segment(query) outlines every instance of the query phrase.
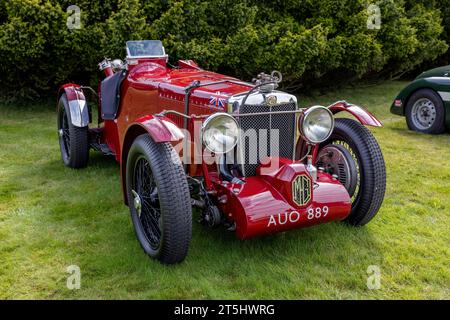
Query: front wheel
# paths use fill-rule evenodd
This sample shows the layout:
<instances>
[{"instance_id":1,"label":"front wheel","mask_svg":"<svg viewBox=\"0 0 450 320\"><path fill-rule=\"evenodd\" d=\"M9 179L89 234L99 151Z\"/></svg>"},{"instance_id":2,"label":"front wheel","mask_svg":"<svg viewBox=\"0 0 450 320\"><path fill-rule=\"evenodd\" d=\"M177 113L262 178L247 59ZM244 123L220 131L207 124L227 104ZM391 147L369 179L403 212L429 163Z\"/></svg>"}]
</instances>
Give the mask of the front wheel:
<instances>
[{"instance_id":1,"label":"front wheel","mask_svg":"<svg viewBox=\"0 0 450 320\"><path fill-rule=\"evenodd\" d=\"M138 240L146 253L151 257L157 259L166 264L173 264L183 261L187 254L191 237L192 223L192 209L190 199L190 194L186 177L179 157L173 148L169 143L156 143L145 133L138 137L131 146L127 159L126 170L126 181L128 201L132 220Z\"/></svg>"},{"instance_id":2,"label":"front wheel","mask_svg":"<svg viewBox=\"0 0 450 320\"><path fill-rule=\"evenodd\" d=\"M335 127L333 133L329 139L321 145L318 156L317 166L323 168L323 170L331 174L337 175L338 180L345 186L352 200L352 207L351 212L345 221L351 225L360 226L367 224L377 213L383 201L386 187L386 172L384 159L380 148L376 140L370 131L365 127L355 120L339 118L335 120Z\"/></svg>"}]
</instances>

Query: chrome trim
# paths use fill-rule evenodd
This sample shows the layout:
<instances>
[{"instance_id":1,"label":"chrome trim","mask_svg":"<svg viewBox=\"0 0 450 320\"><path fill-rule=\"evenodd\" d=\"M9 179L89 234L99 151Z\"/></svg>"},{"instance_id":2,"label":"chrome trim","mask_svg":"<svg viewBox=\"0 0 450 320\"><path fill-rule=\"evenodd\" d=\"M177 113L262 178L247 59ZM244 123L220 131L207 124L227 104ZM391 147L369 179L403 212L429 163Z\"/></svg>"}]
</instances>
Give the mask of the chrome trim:
<instances>
[{"instance_id":1,"label":"chrome trim","mask_svg":"<svg viewBox=\"0 0 450 320\"><path fill-rule=\"evenodd\" d=\"M265 115L272 115L283 114L298 113L302 113L306 110L304 109L297 109L299 110L289 111L278 111L260 112L256 113L240 114L233 113L232 116L237 118L242 117L252 116Z\"/></svg>"},{"instance_id":2,"label":"chrome trim","mask_svg":"<svg viewBox=\"0 0 450 320\"><path fill-rule=\"evenodd\" d=\"M248 98L252 97L257 99L262 98L263 103L255 104L255 106L266 107L268 111L264 112L240 113L241 106L244 106L240 102L238 107L231 115L236 118L260 116L269 116L269 131L272 127L272 116L276 115L291 114L300 114L304 112L304 109L298 109L297 99L295 96L279 91L273 91L267 94L273 96L274 94L277 98L277 103L273 105L266 104L266 93L253 93L250 95L245 95L241 98L245 100L244 103L245 106L254 105L253 103L247 103L252 100ZM241 168L243 176L247 176L245 168L244 150L241 145L238 144L237 152L237 156L240 160ZM294 116L294 131L292 156L292 160L295 160L296 141L297 143L296 132L298 131L297 116ZM292 111L272 111L286 104L294 104L296 109ZM271 140L267 142L271 145ZM235 104L236 100L232 103Z\"/></svg>"},{"instance_id":3,"label":"chrome trim","mask_svg":"<svg viewBox=\"0 0 450 320\"><path fill-rule=\"evenodd\" d=\"M300 120L300 123L298 127L299 127L301 135L307 142L314 144L322 143L322 142L327 140L331 135L334 129L335 122L334 117L331 111L326 107L318 105L309 108L304 112ZM312 141L306 137L306 136L303 131L304 126L304 122L309 113L318 109L323 109L327 111L328 112L330 116L332 121L331 125L331 129L328 134L326 138L320 141Z\"/></svg>"},{"instance_id":4,"label":"chrome trim","mask_svg":"<svg viewBox=\"0 0 450 320\"><path fill-rule=\"evenodd\" d=\"M450 102L450 92L446 92L440 91L438 93L441 97L443 101L448 102Z\"/></svg>"},{"instance_id":5,"label":"chrome trim","mask_svg":"<svg viewBox=\"0 0 450 320\"><path fill-rule=\"evenodd\" d=\"M159 117L166 116L168 114L172 114L180 116L185 118L190 119L194 118L194 116L191 116L187 115L184 113L173 110L164 110L159 113L154 115ZM209 116L210 115L205 115L205 117Z\"/></svg>"},{"instance_id":6,"label":"chrome trim","mask_svg":"<svg viewBox=\"0 0 450 320\"><path fill-rule=\"evenodd\" d=\"M275 106L290 103L297 103L297 99L296 96L280 91L275 90L269 93L254 92L250 94L247 98L245 102L246 105L265 105L269 106L266 101L266 96L276 96L277 103L271 106L273 107L277 107ZM247 91L230 97L227 104L235 105L236 101L241 107L243 101L247 95ZM232 110L233 112L237 112L239 110Z\"/></svg>"},{"instance_id":7,"label":"chrome trim","mask_svg":"<svg viewBox=\"0 0 450 320\"><path fill-rule=\"evenodd\" d=\"M77 127L84 127L88 126L89 122L89 112L85 98L83 93L76 88L72 87L75 92L76 100L69 100L68 103L71 119L72 124ZM80 99L80 93L83 99Z\"/></svg>"},{"instance_id":8,"label":"chrome trim","mask_svg":"<svg viewBox=\"0 0 450 320\"><path fill-rule=\"evenodd\" d=\"M137 212L139 217L141 216L142 202L139 195L135 190L131 190L132 193L134 198L133 201L134 208L135 208Z\"/></svg>"},{"instance_id":9,"label":"chrome trim","mask_svg":"<svg viewBox=\"0 0 450 320\"><path fill-rule=\"evenodd\" d=\"M421 78L418 79L423 79L438 80L450 80L448 76L435 76L435 77Z\"/></svg>"},{"instance_id":10,"label":"chrome trim","mask_svg":"<svg viewBox=\"0 0 450 320\"><path fill-rule=\"evenodd\" d=\"M218 112L211 115L203 122L201 130L201 139L206 149L207 149L211 152L217 154L226 154L234 149L238 143L239 139L239 133L236 140L236 143L230 148L224 152L219 152L212 150L208 148L207 144L205 144L203 140L203 136L205 129L212 120L219 117L225 117L229 118L233 120L239 132L239 125L236 119L232 116L227 113L222 112Z\"/></svg>"},{"instance_id":11,"label":"chrome trim","mask_svg":"<svg viewBox=\"0 0 450 320\"><path fill-rule=\"evenodd\" d=\"M306 174L302 173L295 177L292 181L292 199L295 204L300 207L305 205L311 200L312 190L312 181Z\"/></svg>"},{"instance_id":12,"label":"chrome trim","mask_svg":"<svg viewBox=\"0 0 450 320\"><path fill-rule=\"evenodd\" d=\"M301 113L308 109L306 108L302 108L292 111L279 111L261 112L257 113L241 114L237 113L227 114L229 115L236 118L243 117L259 115L271 115L282 114L297 113ZM158 116L164 116L168 114L174 114L189 119L202 119L210 117L212 115L194 115L196 114L188 115L184 114L184 113L173 110L163 110L163 111L155 115Z\"/></svg>"}]
</instances>

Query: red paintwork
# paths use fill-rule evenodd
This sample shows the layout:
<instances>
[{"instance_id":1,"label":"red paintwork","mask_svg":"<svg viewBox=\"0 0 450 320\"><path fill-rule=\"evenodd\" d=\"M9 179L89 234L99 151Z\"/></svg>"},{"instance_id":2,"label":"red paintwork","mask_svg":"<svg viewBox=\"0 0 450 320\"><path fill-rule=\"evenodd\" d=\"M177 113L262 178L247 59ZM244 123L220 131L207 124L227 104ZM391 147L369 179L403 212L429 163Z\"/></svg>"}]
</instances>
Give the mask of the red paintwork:
<instances>
[{"instance_id":1,"label":"red paintwork","mask_svg":"<svg viewBox=\"0 0 450 320\"><path fill-rule=\"evenodd\" d=\"M336 220L343 220L348 216L351 210L351 201L346 189L336 180L326 173L318 173L317 185L314 189L312 199L306 206L298 207L291 199L291 190L292 180L299 174L308 174L303 164L296 163L290 160L279 158L280 167L265 175L261 175L260 169L255 177L245 177L245 185L240 185L228 183L224 185L216 174L212 174L212 180L218 192L219 205L221 210L229 220L236 222L236 233L239 238L244 239L264 234L274 233ZM325 217L308 219L308 209L326 206L330 209ZM272 215L281 223L268 226ZM295 223L286 218L293 212ZM238 192L233 191L238 188ZM223 203L219 200L227 202Z\"/></svg>"},{"instance_id":2,"label":"red paintwork","mask_svg":"<svg viewBox=\"0 0 450 320\"><path fill-rule=\"evenodd\" d=\"M279 162L269 171L266 166L259 166L257 176L243 178L245 185L233 185L220 179L215 166L206 164L203 160L203 165L191 165L188 169L191 174L199 173L204 175L206 188L215 196L217 204L228 220L236 223L236 235L243 239L258 235L283 231L289 229L308 226L333 220L341 220L347 217L351 209L351 203L348 193L340 183L329 175L319 172L318 180L313 192L312 199L304 207L298 207L292 200L292 181L298 174L308 174L303 164L280 158L272 158L269 163ZM108 145L116 154L116 159L121 163L122 187L124 182L125 164L129 147L138 134L147 132L156 143L169 142L174 143L183 139L183 117L169 114L165 118L157 114L164 110L173 110L184 113L185 90L195 79L202 83L227 80L239 81L237 79L200 69L196 63L187 59L178 62L179 69L173 69L166 66L167 59L163 58L130 59L127 76L121 85L121 101L117 119L103 121L102 141ZM209 104L212 94L227 101L230 96L248 91L252 84L226 82L192 90L189 99L189 115L207 115L217 112L227 112L226 107L217 107ZM341 101L329 107L334 114L343 111L351 113L363 124L374 126L381 126L380 122L371 114L359 107ZM307 209L327 206L330 210L326 216L316 219L307 219ZM293 212L300 217L291 222L268 226L271 216L276 215L283 222L285 215ZM72 92L70 88L80 86L73 84L68 84L62 87L69 96ZM194 130L194 120L188 122L188 130ZM128 202L124 191L125 204ZM317 147L312 154L317 155Z\"/></svg>"},{"instance_id":3,"label":"red paintwork","mask_svg":"<svg viewBox=\"0 0 450 320\"><path fill-rule=\"evenodd\" d=\"M343 111L349 112L351 114L359 121L364 125L367 125L377 127L382 127L382 124L376 117L366 110L358 106L350 104L344 101L339 101L341 102L337 102L329 107L333 114Z\"/></svg>"},{"instance_id":4,"label":"red paintwork","mask_svg":"<svg viewBox=\"0 0 450 320\"><path fill-rule=\"evenodd\" d=\"M111 66L107 67L103 70L103 71L106 77L112 76L114 73L114 72Z\"/></svg>"},{"instance_id":5,"label":"red paintwork","mask_svg":"<svg viewBox=\"0 0 450 320\"><path fill-rule=\"evenodd\" d=\"M103 129L104 127L102 138L102 142L107 144L111 151L115 153L116 159L116 160L120 162L121 148L121 147L119 139L118 128L116 122L113 120L105 120Z\"/></svg>"},{"instance_id":6,"label":"red paintwork","mask_svg":"<svg viewBox=\"0 0 450 320\"><path fill-rule=\"evenodd\" d=\"M75 90L81 87L80 85L73 83L68 83L61 86L58 91L57 99L59 100L59 97L64 93L65 93L68 100L68 101L75 100L86 100L83 91L79 90Z\"/></svg>"},{"instance_id":7,"label":"red paintwork","mask_svg":"<svg viewBox=\"0 0 450 320\"><path fill-rule=\"evenodd\" d=\"M201 70L201 68L192 60L179 60L178 65L180 68L191 69L197 70Z\"/></svg>"},{"instance_id":8,"label":"red paintwork","mask_svg":"<svg viewBox=\"0 0 450 320\"><path fill-rule=\"evenodd\" d=\"M171 69L162 65L162 61L152 61L152 59L141 59L139 64L131 67L127 77L122 84L122 99L120 111L117 121L118 133L121 145L123 144L126 131L135 120L147 115L153 115L158 113L165 109L184 112L184 106L185 88L191 84L193 80L208 81L214 81L226 79L237 80L211 72L190 68ZM209 106L210 95L220 91L222 96L225 100L228 96L248 90L249 86L241 86L233 84L222 84L209 87L203 87L193 90L189 100L190 102L190 113L195 114L209 114L220 111L225 111L225 109ZM168 115L178 126L182 127L183 123L183 119L178 116ZM165 138L161 136L160 141Z\"/></svg>"},{"instance_id":9,"label":"red paintwork","mask_svg":"<svg viewBox=\"0 0 450 320\"><path fill-rule=\"evenodd\" d=\"M178 127L175 123L166 117L156 117L152 115L146 115L136 120L136 123L140 125L147 131L154 141L158 143L163 142L176 142L184 139L184 135L182 131Z\"/></svg>"}]
</instances>

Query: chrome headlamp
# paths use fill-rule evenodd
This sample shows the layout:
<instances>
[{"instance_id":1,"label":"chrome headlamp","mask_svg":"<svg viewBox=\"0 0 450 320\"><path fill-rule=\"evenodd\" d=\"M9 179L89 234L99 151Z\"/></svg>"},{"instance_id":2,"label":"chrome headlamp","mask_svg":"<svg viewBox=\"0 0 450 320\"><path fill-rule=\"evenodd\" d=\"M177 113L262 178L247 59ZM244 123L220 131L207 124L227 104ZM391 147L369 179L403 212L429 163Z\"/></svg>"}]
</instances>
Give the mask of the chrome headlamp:
<instances>
[{"instance_id":1,"label":"chrome headlamp","mask_svg":"<svg viewBox=\"0 0 450 320\"><path fill-rule=\"evenodd\" d=\"M204 122L202 128L202 141L206 148L210 151L217 154L225 154L232 150L237 145L239 134L239 127L235 118L226 113L215 113L207 118Z\"/></svg>"},{"instance_id":2,"label":"chrome headlamp","mask_svg":"<svg viewBox=\"0 0 450 320\"><path fill-rule=\"evenodd\" d=\"M323 142L328 139L333 131L334 127L334 119L333 115L329 109L325 107L321 106L313 106L305 111L300 118L299 123L300 132L305 140L311 143L315 144Z\"/></svg>"}]
</instances>

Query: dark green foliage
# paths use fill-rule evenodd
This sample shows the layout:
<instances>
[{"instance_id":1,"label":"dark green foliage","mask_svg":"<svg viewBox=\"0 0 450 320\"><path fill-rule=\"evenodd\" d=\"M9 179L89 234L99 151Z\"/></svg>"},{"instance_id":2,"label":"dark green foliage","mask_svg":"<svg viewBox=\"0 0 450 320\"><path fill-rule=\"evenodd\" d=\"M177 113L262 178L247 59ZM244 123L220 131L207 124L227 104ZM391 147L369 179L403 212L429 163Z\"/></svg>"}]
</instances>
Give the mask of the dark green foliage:
<instances>
[{"instance_id":1,"label":"dark green foliage","mask_svg":"<svg viewBox=\"0 0 450 320\"><path fill-rule=\"evenodd\" d=\"M13 92L17 95L43 94L50 93L60 84L67 81L75 81L96 86L98 78L97 63L105 57L124 57L124 41L132 39L161 39L173 61L182 58L195 59L202 67L249 79L258 72L276 69L284 73L287 85L313 80L327 80L332 75L341 74L347 78L387 77L411 70L419 65L437 58L447 51L450 40L450 0L381 0L377 2L381 9L381 29L369 30L367 26L369 0L280 0L272 1L250 0L216 0L212 1L188 0L107 0L99 1L77 0L76 4L81 8L81 29L69 30L66 25L68 16L67 7L75 2L68 0L0 0L0 83L2 93Z\"/></svg>"}]
</instances>

